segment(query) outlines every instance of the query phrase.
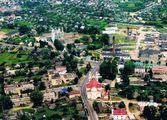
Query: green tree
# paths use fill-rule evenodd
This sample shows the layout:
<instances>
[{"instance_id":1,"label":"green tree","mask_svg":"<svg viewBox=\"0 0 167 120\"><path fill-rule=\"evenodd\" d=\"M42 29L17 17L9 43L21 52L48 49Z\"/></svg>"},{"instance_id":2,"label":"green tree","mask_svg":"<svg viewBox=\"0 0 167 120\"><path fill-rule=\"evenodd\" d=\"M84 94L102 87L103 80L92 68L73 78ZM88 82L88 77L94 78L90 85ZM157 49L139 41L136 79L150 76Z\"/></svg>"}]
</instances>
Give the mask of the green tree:
<instances>
[{"instance_id":1,"label":"green tree","mask_svg":"<svg viewBox=\"0 0 167 120\"><path fill-rule=\"evenodd\" d=\"M29 114L24 113L23 114L19 114L17 117L17 120L31 120L31 116L27 115Z\"/></svg>"},{"instance_id":2,"label":"green tree","mask_svg":"<svg viewBox=\"0 0 167 120\"><path fill-rule=\"evenodd\" d=\"M152 106L146 106L144 107L143 116L149 120L154 120L155 118L155 114L156 116L157 111L156 107Z\"/></svg>"},{"instance_id":3,"label":"green tree","mask_svg":"<svg viewBox=\"0 0 167 120\"><path fill-rule=\"evenodd\" d=\"M61 41L60 41L56 39L54 42L54 47L55 45L56 49L62 51L64 48L64 46Z\"/></svg>"},{"instance_id":4,"label":"green tree","mask_svg":"<svg viewBox=\"0 0 167 120\"><path fill-rule=\"evenodd\" d=\"M151 68L148 72L149 72L149 76L151 80L153 77L153 73Z\"/></svg>"},{"instance_id":5,"label":"green tree","mask_svg":"<svg viewBox=\"0 0 167 120\"><path fill-rule=\"evenodd\" d=\"M86 66L86 72L88 72L91 68L91 64L89 62Z\"/></svg>"},{"instance_id":6,"label":"green tree","mask_svg":"<svg viewBox=\"0 0 167 120\"><path fill-rule=\"evenodd\" d=\"M33 103L34 106L41 106L43 102L43 96L42 92L38 91L35 91L30 94L30 98Z\"/></svg>"},{"instance_id":7,"label":"green tree","mask_svg":"<svg viewBox=\"0 0 167 120\"><path fill-rule=\"evenodd\" d=\"M26 25L20 25L19 30L20 35L27 34L31 31L30 27L29 27Z\"/></svg>"},{"instance_id":8,"label":"green tree","mask_svg":"<svg viewBox=\"0 0 167 120\"><path fill-rule=\"evenodd\" d=\"M111 89L109 84L105 86L105 91L107 91Z\"/></svg>"},{"instance_id":9,"label":"green tree","mask_svg":"<svg viewBox=\"0 0 167 120\"><path fill-rule=\"evenodd\" d=\"M39 90L45 90L46 88L45 83L44 82L40 82L39 86Z\"/></svg>"},{"instance_id":10,"label":"green tree","mask_svg":"<svg viewBox=\"0 0 167 120\"><path fill-rule=\"evenodd\" d=\"M135 66L133 62L131 61L126 61L124 65L124 73L127 75L132 75L134 72Z\"/></svg>"},{"instance_id":11,"label":"green tree","mask_svg":"<svg viewBox=\"0 0 167 120\"><path fill-rule=\"evenodd\" d=\"M104 61L100 66L100 75L105 79L110 79L114 80L115 79L118 72L117 67L117 61L114 59L112 62L112 63L109 61Z\"/></svg>"},{"instance_id":12,"label":"green tree","mask_svg":"<svg viewBox=\"0 0 167 120\"><path fill-rule=\"evenodd\" d=\"M93 107L96 112L99 113L99 111L98 102L94 101L93 103Z\"/></svg>"},{"instance_id":13,"label":"green tree","mask_svg":"<svg viewBox=\"0 0 167 120\"><path fill-rule=\"evenodd\" d=\"M150 75L146 74L144 78L145 83L146 82L150 82Z\"/></svg>"},{"instance_id":14,"label":"green tree","mask_svg":"<svg viewBox=\"0 0 167 120\"><path fill-rule=\"evenodd\" d=\"M162 119L163 120L167 120L167 108L164 108L161 115Z\"/></svg>"},{"instance_id":15,"label":"green tree","mask_svg":"<svg viewBox=\"0 0 167 120\"><path fill-rule=\"evenodd\" d=\"M2 108L4 110L12 108L13 105L12 101L11 101L9 96L5 96L3 95L1 96L0 97L0 108Z\"/></svg>"},{"instance_id":16,"label":"green tree","mask_svg":"<svg viewBox=\"0 0 167 120\"><path fill-rule=\"evenodd\" d=\"M100 37L101 42L105 44L105 45L109 45L109 41L110 39L108 34L102 34Z\"/></svg>"}]
</instances>

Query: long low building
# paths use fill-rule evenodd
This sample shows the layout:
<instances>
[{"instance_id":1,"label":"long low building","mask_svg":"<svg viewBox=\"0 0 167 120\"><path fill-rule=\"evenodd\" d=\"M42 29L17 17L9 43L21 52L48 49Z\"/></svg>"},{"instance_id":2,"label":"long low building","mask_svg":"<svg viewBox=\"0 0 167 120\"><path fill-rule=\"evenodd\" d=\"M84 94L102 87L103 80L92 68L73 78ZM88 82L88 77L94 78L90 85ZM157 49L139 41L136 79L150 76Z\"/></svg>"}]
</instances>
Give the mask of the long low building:
<instances>
[{"instance_id":1,"label":"long low building","mask_svg":"<svg viewBox=\"0 0 167 120\"><path fill-rule=\"evenodd\" d=\"M167 66L156 66L152 67L152 70L154 74L167 74Z\"/></svg>"}]
</instances>

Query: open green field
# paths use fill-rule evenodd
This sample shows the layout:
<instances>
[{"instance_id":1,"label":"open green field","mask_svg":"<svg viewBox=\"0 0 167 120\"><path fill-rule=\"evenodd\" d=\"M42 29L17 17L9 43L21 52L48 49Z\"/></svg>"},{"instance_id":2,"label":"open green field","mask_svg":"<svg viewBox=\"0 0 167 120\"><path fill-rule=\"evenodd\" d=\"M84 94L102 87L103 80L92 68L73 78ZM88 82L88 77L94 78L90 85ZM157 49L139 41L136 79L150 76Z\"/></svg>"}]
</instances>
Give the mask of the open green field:
<instances>
[{"instance_id":1,"label":"open green field","mask_svg":"<svg viewBox=\"0 0 167 120\"><path fill-rule=\"evenodd\" d=\"M108 23L102 20L94 20L88 19L90 20L86 20L87 25L93 26L97 26L101 29L105 29L103 28L107 27Z\"/></svg>"},{"instance_id":2,"label":"open green field","mask_svg":"<svg viewBox=\"0 0 167 120\"><path fill-rule=\"evenodd\" d=\"M117 25L119 29L127 29L128 26L130 29L136 29L137 30L141 27L139 25L135 25L129 24L118 23Z\"/></svg>"},{"instance_id":3,"label":"open green field","mask_svg":"<svg viewBox=\"0 0 167 120\"><path fill-rule=\"evenodd\" d=\"M130 45L130 46L135 44L137 42L135 40L131 40L127 38L128 37L122 34L112 34L111 37L112 39L112 36L115 36L116 44L126 44Z\"/></svg>"},{"instance_id":4,"label":"open green field","mask_svg":"<svg viewBox=\"0 0 167 120\"><path fill-rule=\"evenodd\" d=\"M6 64L14 64L22 62L28 62L32 60L33 59L29 58L27 54L22 54L18 56L18 53L10 53L4 52L6 53L0 53L0 64L6 62Z\"/></svg>"},{"instance_id":5,"label":"open green field","mask_svg":"<svg viewBox=\"0 0 167 120\"><path fill-rule=\"evenodd\" d=\"M132 12L138 11L139 10L145 7L144 5L148 3L147 2L150 0L134 0L136 1L132 0L128 0L127 2L122 2L122 0L113 0L113 3L114 1L117 5L118 3L119 8L125 11Z\"/></svg>"}]
</instances>

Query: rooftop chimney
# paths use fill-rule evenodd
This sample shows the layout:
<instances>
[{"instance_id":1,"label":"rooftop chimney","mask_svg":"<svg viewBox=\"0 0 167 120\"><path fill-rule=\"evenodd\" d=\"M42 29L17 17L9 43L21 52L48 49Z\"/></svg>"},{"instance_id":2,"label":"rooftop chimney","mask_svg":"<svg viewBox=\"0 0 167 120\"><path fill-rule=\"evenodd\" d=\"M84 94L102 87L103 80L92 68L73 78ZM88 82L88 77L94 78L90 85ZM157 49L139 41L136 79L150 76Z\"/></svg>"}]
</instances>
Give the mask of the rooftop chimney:
<instances>
[{"instance_id":1,"label":"rooftop chimney","mask_svg":"<svg viewBox=\"0 0 167 120\"><path fill-rule=\"evenodd\" d=\"M116 47L115 42L115 36L113 36L113 47L112 51L113 55L115 55L115 51Z\"/></svg>"}]
</instances>

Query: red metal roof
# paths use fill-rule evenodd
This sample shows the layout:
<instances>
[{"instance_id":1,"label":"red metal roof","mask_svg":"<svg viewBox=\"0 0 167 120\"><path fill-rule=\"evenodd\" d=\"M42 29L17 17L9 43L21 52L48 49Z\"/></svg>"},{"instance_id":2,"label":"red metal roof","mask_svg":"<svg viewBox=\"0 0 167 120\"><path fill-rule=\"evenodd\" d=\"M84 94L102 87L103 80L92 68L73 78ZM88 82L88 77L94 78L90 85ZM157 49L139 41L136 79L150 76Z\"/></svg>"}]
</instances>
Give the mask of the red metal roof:
<instances>
[{"instance_id":1,"label":"red metal roof","mask_svg":"<svg viewBox=\"0 0 167 120\"><path fill-rule=\"evenodd\" d=\"M167 66L155 66L151 69L154 71L167 71Z\"/></svg>"},{"instance_id":2,"label":"red metal roof","mask_svg":"<svg viewBox=\"0 0 167 120\"><path fill-rule=\"evenodd\" d=\"M126 110L124 109L116 109L113 111L113 115L126 115Z\"/></svg>"},{"instance_id":3,"label":"red metal roof","mask_svg":"<svg viewBox=\"0 0 167 120\"><path fill-rule=\"evenodd\" d=\"M102 84L97 81L96 78L92 78L87 84L86 87L89 88L94 88L92 87L98 88L102 88Z\"/></svg>"}]
</instances>

